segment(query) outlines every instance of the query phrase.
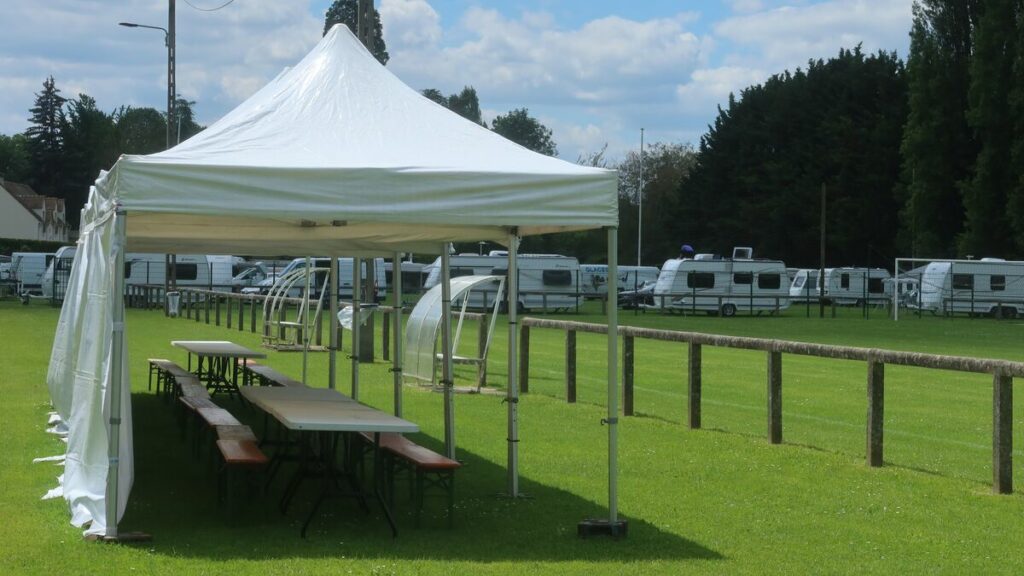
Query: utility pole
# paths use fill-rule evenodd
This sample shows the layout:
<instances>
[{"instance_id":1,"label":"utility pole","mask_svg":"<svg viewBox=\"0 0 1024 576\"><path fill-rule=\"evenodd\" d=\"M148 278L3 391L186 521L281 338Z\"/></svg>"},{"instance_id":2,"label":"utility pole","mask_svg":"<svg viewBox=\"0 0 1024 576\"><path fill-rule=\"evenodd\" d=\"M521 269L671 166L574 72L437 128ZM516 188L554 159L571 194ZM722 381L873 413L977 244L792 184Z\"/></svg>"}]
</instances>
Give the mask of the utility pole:
<instances>
[{"instance_id":1,"label":"utility pole","mask_svg":"<svg viewBox=\"0 0 1024 576\"><path fill-rule=\"evenodd\" d=\"M371 43L371 34L374 11L372 0L358 0L357 7L357 37L366 48L372 52ZM360 339L359 348L359 362L373 363L374 359L375 331L375 317L372 313L361 327L359 335ZM364 282L362 291L364 302L376 304L377 298L376 257L361 259L365 266ZM396 282L400 282L401 275L400 269L392 275ZM358 321L357 317L354 321Z\"/></svg>"},{"instance_id":2,"label":"utility pole","mask_svg":"<svg viewBox=\"0 0 1024 576\"><path fill-rule=\"evenodd\" d=\"M819 285L819 317L824 319L825 313L825 269L826 247L826 186L823 181L821 188L820 232L820 260L819 277L818 281Z\"/></svg>"},{"instance_id":3,"label":"utility pole","mask_svg":"<svg viewBox=\"0 0 1024 576\"><path fill-rule=\"evenodd\" d=\"M175 6L176 0L168 0L168 26L166 40L168 57L167 76L167 117L166 148L170 149L177 143L174 130L176 113L176 57ZM176 279L176 254L170 254L167 268L172 290L177 290Z\"/></svg>"}]
</instances>

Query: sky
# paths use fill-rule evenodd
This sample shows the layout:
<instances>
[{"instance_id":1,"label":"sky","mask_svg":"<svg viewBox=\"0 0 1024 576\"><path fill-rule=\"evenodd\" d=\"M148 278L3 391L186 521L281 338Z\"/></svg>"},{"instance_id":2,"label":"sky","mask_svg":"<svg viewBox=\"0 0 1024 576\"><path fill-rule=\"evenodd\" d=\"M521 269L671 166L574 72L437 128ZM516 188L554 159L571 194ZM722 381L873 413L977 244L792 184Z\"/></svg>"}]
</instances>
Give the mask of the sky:
<instances>
[{"instance_id":1,"label":"sky","mask_svg":"<svg viewBox=\"0 0 1024 576\"><path fill-rule=\"evenodd\" d=\"M485 121L522 107L552 130L561 158L572 161L605 148L610 161L639 148L641 127L646 142L697 144L730 95L782 71L805 67L810 59L825 59L860 44L865 52L894 51L903 59L908 51L912 0L638 0L633 2L602 0L376 0L390 57L387 68L414 89L435 88L448 95L471 85L477 90ZM0 135L21 132L28 126L29 110L46 77L52 75L65 98L88 93L107 112L124 105L166 108L166 54L161 31L118 27L124 21L167 27L167 0L1 0L0 21L6 23L0 39ZM227 0L176 0L177 82L179 94L194 102L199 122L208 126L298 60L320 39L328 0L235 0L213 12Z\"/></svg>"}]
</instances>

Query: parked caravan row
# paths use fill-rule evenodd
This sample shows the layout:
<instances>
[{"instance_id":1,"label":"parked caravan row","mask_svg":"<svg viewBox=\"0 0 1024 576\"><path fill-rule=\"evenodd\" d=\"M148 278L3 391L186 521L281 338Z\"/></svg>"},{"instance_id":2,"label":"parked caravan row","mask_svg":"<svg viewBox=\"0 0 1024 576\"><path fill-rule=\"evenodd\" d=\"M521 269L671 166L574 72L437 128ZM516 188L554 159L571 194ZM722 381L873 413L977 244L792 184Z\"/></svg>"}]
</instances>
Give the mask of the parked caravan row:
<instances>
[{"instance_id":1,"label":"parked caravan row","mask_svg":"<svg viewBox=\"0 0 1024 576\"><path fill-rule=\"evenodd\" d=\"M957 313L986 314L1011 318L1024 315L1024 261L1011 261L995 258L984 258L976 261L950 261L929 263L917 276L918 288L907 297L907 307L945 314Z\"/></svg>"},{"instance_id":2,"label":"parked caravan row","mask_svg":"<svg viewBox=\"0 0 1024 576\"><path fill-rule=\"evenodd\" d=\"M699 254L692 258L671 259L665 262L653 291L653 308L693 312L700 311L713 315L732 316L741 311L756 314L764 312L776 313L789 308L789 287L785 263L779 260L755 259L751 248L735 248L730 259L708 254Z\"/></svg>"},{"instance_id":3,"label":"parked caravan row","mask_svg":"<svg viewBox=\"0 0 1024 576\"><path fill-rule=\"evenodd\" d=\"M796 302L818 301L824 283L824 296L841 305L860 305L874 301L882 303L890 301L892 296L892 285L889 272L882 268L851 267L825 268L825 283L819 282L819 269L798 269L789 290L791 301Z\"/></svg>"},{"instance_id":4,"label":"parked caravan row","mask_svg":"<svg viewBox=\"0 0 1024 576\"><path fill-rule=\"evenodd\" d=\"M180 254L175 256L174 277L178 286L197 287L211 287L215 290L229 291L235 270L244 262L243 258L227 255L194 255ZM163 285L170 270L170 265L166 263L165 254L155 253L128 253L125 258L124 271L126 285ZM63 299L76 250L74 246L60 248L53 256L41 279L39 293L48 298Z\"/></svg>"},{"instance_id":5,"label":"parked caravan row","mask_svg":"<svg viewBox=\"0 0 1024 576\"><path fill-rule=\"evenodd\" d=\"M579 289L580 267L577 258L558 255L536 254L520 254L517 260L519 289L518 310L568 310L579 305ZM451 278L473 275L490 275L507 276L508 260L507 253L503 251L493 251L487 255L467 254L452 255L449 260ZM493 291L475 289L471 292L469 306L476 309L492 307L498 286L496 282ZM440 257L431 265L424 287L429 290L441 281Z\"/></svg>"},{"instance_id":6,"label":"parked caravan row","mask_svg":"<svg viewBox=\"0 0 1024 576\"><path fill-rule=\"evenodd\" d=\"M586 298L597 298L607 294L607 284L608 266L604 264L583 264L579 265L580 275L579 285L581 294ZM653 283L657 281L660 271L656 266L619 266L617 270L618 286L619 291L632 290L642 287L646 283Z\"/></svg>"}]
</instances>

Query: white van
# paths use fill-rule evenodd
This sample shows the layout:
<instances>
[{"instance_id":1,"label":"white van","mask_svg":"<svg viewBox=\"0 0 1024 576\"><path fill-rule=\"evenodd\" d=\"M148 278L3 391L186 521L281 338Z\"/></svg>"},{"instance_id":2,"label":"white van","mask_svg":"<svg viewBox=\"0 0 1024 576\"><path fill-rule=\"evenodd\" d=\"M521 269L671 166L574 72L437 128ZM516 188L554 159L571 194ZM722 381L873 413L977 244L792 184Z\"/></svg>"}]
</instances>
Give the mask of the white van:
<instances>
[{"instance_id":1,"label":"white van","mask_svg":"<svg viewBox=\"0 0 1024 576\"><path fill-rule=\"evenodd\" d=\"M974 261L956 261L934 262L927 265L921 277L918 291L908 299L908 307L946 314L958 313L999 315L1010 318L1024 315L1024 262L990 258Z\"/></svg>"},{"instance_id":2,"label":"white van","mask_svg":"<svg viewBox=\"0 0 1024 576\"><path fill-rule=\"evenodd\" d=\"M861 306L865 303L884 303L892 299L892 283L888 282L890 275L887 269L879 268L853 267L825 268L825 296L834 300L837 304ZM795 302L818 301L821 285L818 281L819 269L802 269L797 272L790 287L790 299Z\"/></svg>"},{"instance_id":3,"label":"white van","mask_svg":"<svg viewBox=\"0 0 1024 576\"><path fill-rule=\"evenodd\" d=\"M703 311L711 315L733 316L739 311L759 314L763 312L776 313L789 308L789 289L785 263L778 260L753 259L750 249L736 249L733 258L723 258L701 254L692 259L673 259L665 262L653 291L654 304L648 307L673 311Z\"/></svg>"},{"instance_id":4,"label":"white van","mask_svg":"<svg viewBox=\"0 0 1024 576\"><path fill-rule=\"evenodd\" d=\"M294 271L305 268L306 257L294 259L274 276L269 277L252 287L242 289L242 293L251 293L268 294L278 279L283 278ZM353 258L349 257L338 258L339 298L352 298ZM311 281L311 298L317 298L328 277L330 260L327 256L310 258L312 266L316 271ZM377 298L379 302L385 298L388 283L385 271L385 263L383 258L374 258L374 264ZM287 297L301 297L303 286L296 285L288 290ZM366 274L366 258L362 262L361 271L364 279ZM366 299L366 295L362 294L362 298Z\"/></svg>"},{"instance_id":5,"label":"white van","mask_svg":"<svg viewBox=\"0 0 1024 576\"><path fill-rule=\"evenodd\" d=\"M68 279L76 252L76 246L65 246L58 249L55 253L42 278L41 294L46 298L62 300L65 291Z\"/></svg>"},{"instance_id":6,"label":"white van","mask_svg":"<svg viewBox=\"0 0 1024 576\"><path fill-rule=\"evenodd\" d=\"M545 254L520 254L517 260L519 289L518 310L566 310L577 307L581 299L579 289L580 265L575 257ZM506 251L491 251L488 255L460 254L451 256L449 262L451 278L474 275L507 275L508 257ZM497 288L495 283L494 290L474 289L470 294L469 307L476 309L492 307ZM429 290L441 281L440 257L429 267L430 272L424 285L424 290Z\"/></svg>"},{"instance_id":7,"label":"white van","mask_svg":"<svg viewBox=\"0 0 1024 576\"><path fill-rule=\"evenodd\" d=\"M13 252L9 274L16 286L17 293L38 295L42 294L43 276L54 258L54 253Z\"/></svg>"},{"instance_id":8,"label":"white van","mask_svg":"<svg viewBox=\"0 0 1024 576\"><path fill-rule=\"evenodd\" d=\"M607 293L607 282L608 266L604 264L580 264L580 293L586 298L599 298ZM633 290L642 286L648 282L655 283L661 271L655 266L620 266L617 268L618 274L618 287L619 291Z\"/></svg>"}]
</instances>

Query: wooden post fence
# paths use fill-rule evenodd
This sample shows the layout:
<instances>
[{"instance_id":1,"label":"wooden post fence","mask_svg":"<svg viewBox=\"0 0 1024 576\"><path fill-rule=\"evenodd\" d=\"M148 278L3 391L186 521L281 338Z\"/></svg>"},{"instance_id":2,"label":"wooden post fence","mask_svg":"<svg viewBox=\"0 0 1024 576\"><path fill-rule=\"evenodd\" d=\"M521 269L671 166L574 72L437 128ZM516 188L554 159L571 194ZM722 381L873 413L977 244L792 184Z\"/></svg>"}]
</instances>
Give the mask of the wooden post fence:
<instances>
[{"instance_id":1,"label":"wooden post fence","mask_svg":"<svg viewBox=\"0 0 1024 576\"><path fill-rule=\"evenodd\" d=\"M782 443L782 354L792 354L842 360L864 361L867 366L866 464L872 467L883 466L884 410L884 371L887 364L993 375L992 461L993 491L999 494L1012 493L1012 384L1015 377L1024 377L1024 362L919 353L799 342L620 326L619 333L623 338L623 364L624 414L633 414L634 366L634 339L639 338L688 344L688 424L691 429L701 428L702 345L765 352L767 361L767 435L770 443ZM523 391L528 390L529 334L531 328L546 328L566 331L566 393L568 402L575 401L576 333L607 334L607 325L526 317L521 320L520 379Z\"/></svg>"},{"instance_id":2,"label":"wooden post fence","mask_svg":"<svg viewBox=\"0 0 1024 576\"><path fill-rule=\"evenodd\" d=\"M520 347L519 372L520 392L524 393L528 392L529 386L528 377L529 379L529 354L530 330L528 326L522 326L520 333Z\"/></svg>"}]
</instances>

